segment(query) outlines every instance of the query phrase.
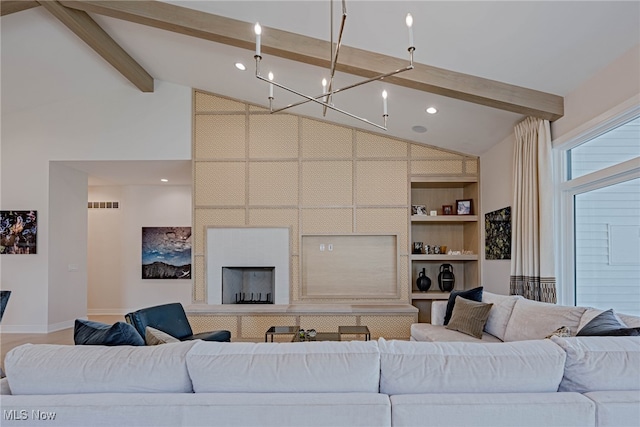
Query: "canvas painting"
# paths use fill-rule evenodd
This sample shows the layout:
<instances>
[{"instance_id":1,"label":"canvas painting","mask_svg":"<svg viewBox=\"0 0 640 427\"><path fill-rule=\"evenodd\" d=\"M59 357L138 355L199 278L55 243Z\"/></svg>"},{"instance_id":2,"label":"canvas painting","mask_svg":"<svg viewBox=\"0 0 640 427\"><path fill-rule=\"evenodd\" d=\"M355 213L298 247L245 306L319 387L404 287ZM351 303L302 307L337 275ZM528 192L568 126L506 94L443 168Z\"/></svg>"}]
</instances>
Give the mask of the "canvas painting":
<instances>
[{"instance_id":1,"label":"canvas painting","mask_svg":"<svg viewBox=\"0 0 640 427\"><path fill-rule=\"evenodd\" d=\"M191 227L142 227L142 279L191 279Z\"/></svg>"},{"instance_id":2,"label":"canvas painting","mask_svg":"<svg viewBox=\"0 0 640 427\"><path fill-rule=\"evenodd\" d=\"M485 259L490 260L506 260L511 259L511 207L507 207L502 209L485 214Z\"/></svg>"},{"instance_id":3,"label":"canvas painting","mask_svg":"<svg viewBox=\"0 0 640 427\"><path fill-rule=\"evenodd\" d=\"M29 210L31 211L0 211L0 254L37 254L37 211Z\"/></svg>"}]
</instances>

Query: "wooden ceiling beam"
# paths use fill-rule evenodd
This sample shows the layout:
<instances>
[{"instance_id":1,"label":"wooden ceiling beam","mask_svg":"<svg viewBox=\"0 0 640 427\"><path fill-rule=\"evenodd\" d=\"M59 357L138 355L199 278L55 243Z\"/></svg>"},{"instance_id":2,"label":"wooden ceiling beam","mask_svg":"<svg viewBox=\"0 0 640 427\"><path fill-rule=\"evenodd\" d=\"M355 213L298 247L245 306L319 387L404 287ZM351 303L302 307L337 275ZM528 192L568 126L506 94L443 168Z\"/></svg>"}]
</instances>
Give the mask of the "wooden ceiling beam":
<instances>
[{"instance_id":1,"label":"wooden ceiling beam","mask_svg":"<svg viewBox=\"0 0 640 427\"><path fill-rule=\"evenodd\" d=\"M93 49L132 83L143 92L154 92L154 78L148 73L91 18L86 12L68 8L62 5L57 1L44 0L39 3L65 25L81 39Z\"/></svg>"},{"instance_id":2,"label":"wooden ceiling beam","mask_svg":"<svg viewBox=\"0 0 640 427\"><path fill-rule=\"evenodd\" d=\"M0 0L0 16L3 16L18 12L40 6L39 2L32 0Z\"/></svg>"},{"instance_id":3,"label":"wooden ceiling beam","mask_svg":"<svg viewBox=\"0 0 640 427\"><path fill-rule=\"evenodd\" d=\"M415 63L415 70L387 79L389 83L525 115L529 115L553 121L564 115L563 98L556 95L426 65ZM157 1L59 0L63 5L72 8L212 41L250 50L255 50L253 24ZM271 28L262 28L262 53L326 68L330 67L330 42ZM408 59L401 59L342 45L337 70L364 77L370 77L406 66Z\"/></svg>"}]
</instances>

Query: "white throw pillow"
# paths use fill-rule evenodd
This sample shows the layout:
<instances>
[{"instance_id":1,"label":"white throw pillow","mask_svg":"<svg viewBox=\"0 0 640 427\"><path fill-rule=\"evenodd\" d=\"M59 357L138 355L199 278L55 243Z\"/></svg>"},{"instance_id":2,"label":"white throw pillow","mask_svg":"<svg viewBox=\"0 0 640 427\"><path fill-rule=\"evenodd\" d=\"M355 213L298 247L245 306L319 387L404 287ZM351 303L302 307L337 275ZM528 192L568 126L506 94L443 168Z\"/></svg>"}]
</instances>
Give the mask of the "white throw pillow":
<instances>
[{"instance_id":1,"label":"white throw pillow","mask_svg":"<svg viewBox=\"0 0 640 427\"><path fill-rule=\"evenodd\" d=\"M494 304L489 314L484 330L488 333L504 341L504 337L509 319L512 313L513 308L517 300L524 298L520 296L510 295L509 296L490 293L485 291L483 293L482 302Z\"/></svg>"},{"instance_id":2,"label":"white throw pillow","mask_svg":"<svg viewBox=\"0 0 640 427\"><path fill-rule=\"evenodd\" d=\"M145 341L146 345L150 346L163 344L168 343L180 342L180 340L160 330L147 326L145 329Z\"/></svg>"},{"instance_id":3,"label":"white throw pillow","mask_svg":"<svg viewBox=\"0 0 640 427\"><path fill-rule=\"evenodd\" d=\"M577 331L580 320L586 309L583 307L563 306L554 304L539 302L526 299L518 299L515 304L504 335L504 341L510 342L515 341L543 339L554 331L563 326L568 328L572 331Z\"/></svg>"}]
</instances>

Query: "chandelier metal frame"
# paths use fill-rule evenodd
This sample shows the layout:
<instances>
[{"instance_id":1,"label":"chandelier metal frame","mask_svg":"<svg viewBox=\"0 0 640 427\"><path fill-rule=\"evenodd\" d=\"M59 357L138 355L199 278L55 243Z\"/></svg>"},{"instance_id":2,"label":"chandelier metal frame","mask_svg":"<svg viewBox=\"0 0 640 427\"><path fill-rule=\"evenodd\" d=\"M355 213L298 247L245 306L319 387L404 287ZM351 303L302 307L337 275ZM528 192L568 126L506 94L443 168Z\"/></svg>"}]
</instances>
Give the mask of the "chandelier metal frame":
<instances>
[{"instance_id":1,"label":"chandelier metal frame","mask_svg":"<svg viewBox=\"0 0 640 427\"><path fill-rule=\"evenodd\" d=\"M383 102L383 125L379 124L335 106L333 102L333 95L371 82L380 81L384 79L413 69L413 59L415 48L413 44L413 34L412 29L413 19L411 14L407 14L406 23L409 30L409 64L405 67L351 84L334 90L334 78L347 17L346 0L342 0L342 15L338 37L334 50L333 32L333 0L330 0L331 6L331 13L330 26L331 36L330 40L331 56L330 76L328 86L326 84L326 79L323 79L323 92L318 95L308 95L274 80L271 71L266 78L260 74L260 65L262 59L260 41L262 29L257 22L254 28L256 36L255 71L256 78L269 83L269 107L270 113L277 113L310 102L314 102L323 106L323 117L325 116L328 108L375 127L386 131L388 115L387 104L387 94L386 90L382 92ZM304 98L304 100L275 109L273 107L274 96L273 91L274 86Z\"/></svg>"}]
</instances>

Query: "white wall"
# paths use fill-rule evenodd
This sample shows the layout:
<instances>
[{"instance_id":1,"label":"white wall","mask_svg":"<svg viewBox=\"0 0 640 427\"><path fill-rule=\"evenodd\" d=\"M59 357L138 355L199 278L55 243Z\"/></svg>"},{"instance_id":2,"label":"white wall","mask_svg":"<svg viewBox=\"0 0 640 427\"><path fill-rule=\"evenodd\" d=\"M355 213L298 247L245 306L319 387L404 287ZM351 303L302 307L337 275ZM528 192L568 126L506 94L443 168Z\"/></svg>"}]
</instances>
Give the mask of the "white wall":
<instances>
[{"instance_id":1,"label":"white wall","mask_svg":"<svg viewBox=\"0 0 640 427\"><path fill-rule=\"evenodd\" d=\"M180 302L184 305L192 304L192 280L141 280L141 235L142 227L153 226L191 226L191 186L135 186L113 187L100 186L89 188L89 201L119 201L120 209L89 209L89 236L88 251L89 257L88 314L122 315L139 308L171 302Z\"/></svg>"},{"instance_id":2,"label":"white wall","mask_svg":"<svg viewBox=\"0 0 640 427\"><path fill-rule=\"evenodd\" d=\"M87 281L87 241L86 237L87 223L87 174L52 162L50 166L49 183L49 223L53 225L50 229L49 237L48 302L48 324L50 329L72 328L74 319L86 316L87 293L86 285Z\"/></svg>"},{"instance_id":3,"label":"white wall","mask_svg":"<svg viewBox=\"0 0 640 427\"><path fill-rule=\"evenodd\" d=\"M565 97L565 113L562 118L552 123L551 130L554 141L577 128L590 120L615 107L634 96L640 96L640 44L638 44Z\"/></svg>"},{"instance_id":4,"label":"white wall","mask_svg":"<svg viewBox=\"0 0 640 427\"><path fill-rule=\"evenodd\" d=\"M504 208L512 205L513 183L513 172L514 134L512 134L480 157L480 170L482 210L480 217L481 231L483 246L481 247L482 277L481 283L488 292L500 294L509 294L510 268L510 260L486 260L484 247L485 237L484 215L489 212Z\"/></svg>"},{"instance_id":5,"label":"white wall","mask_svg":"<svg viewBox=\"0 0 640 427\"><path fill-rule=\"evenodd\" d=\"M50 272L50 235L57 224L51 222L49 204L56 205L55 198L64 196L55 191L50 193L49 161L53 160L191 160L191 88L157 81L155 93L145 94L118 79L105 82L90 94L20 109L6 114L3 107L1 137L1 209L38 210L38 255L7 255L0 257L1 273L0 281L2 288L14 291L2 322L2 330L6 332L47 332L57 325L73 319L80 307L68 311L64 320L57 313L48 314L50 291L57 290L60 285L56 281L65 279L60 271ZM83 236L74 236L80 244L86 244L86 226ZM87 265L79 265L79 271L87 271ZM60 260L62 266L67 260Z\"/></svg>"}]
</instances>

